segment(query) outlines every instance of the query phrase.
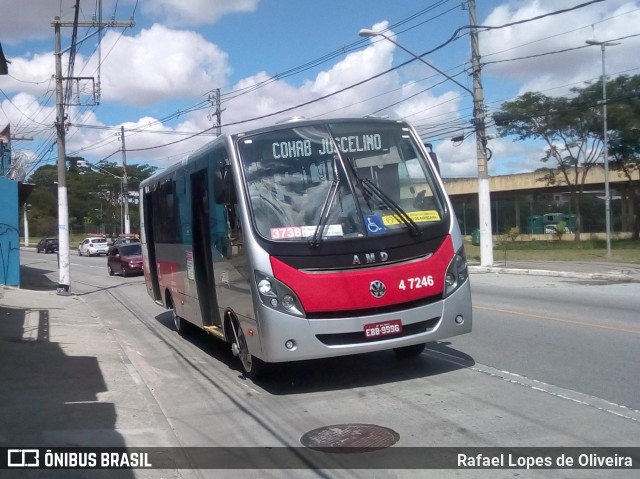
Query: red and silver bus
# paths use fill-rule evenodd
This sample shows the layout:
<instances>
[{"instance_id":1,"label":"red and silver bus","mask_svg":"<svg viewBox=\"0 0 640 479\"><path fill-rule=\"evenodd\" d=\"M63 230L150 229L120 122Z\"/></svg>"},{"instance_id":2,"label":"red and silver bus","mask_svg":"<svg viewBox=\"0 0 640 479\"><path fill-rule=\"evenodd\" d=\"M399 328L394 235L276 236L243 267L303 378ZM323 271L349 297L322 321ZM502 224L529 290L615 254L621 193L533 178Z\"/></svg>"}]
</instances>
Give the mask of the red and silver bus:
<instances>
[{"instance_id":1,"label":"red and silver bus","mask_svg":"<svg viewBox=\"0 0 640 479\"><path fill-rule=\"evenodd\" d=\"M176 329L182 336L188 328L199 327L231 345L247 377L254 378L270 363L313 359L393 349L399 357L419 355L427 343L472 331L470 285L461 232L433 160L415 130L405 122L368 118L307 121L297 120L233 135L222 135L181 162L141 183L141 235L146 285L151 298L173 312Z\"/></svg>"}]
</instances>

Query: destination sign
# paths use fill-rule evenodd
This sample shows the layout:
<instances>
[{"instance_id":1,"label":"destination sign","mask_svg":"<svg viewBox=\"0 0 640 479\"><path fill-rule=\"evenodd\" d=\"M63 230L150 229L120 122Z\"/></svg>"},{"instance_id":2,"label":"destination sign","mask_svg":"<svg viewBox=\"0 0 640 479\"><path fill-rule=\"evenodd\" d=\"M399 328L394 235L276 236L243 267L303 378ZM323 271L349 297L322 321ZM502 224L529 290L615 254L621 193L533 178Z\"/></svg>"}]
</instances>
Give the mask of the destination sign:
<instances>
[{"instance_id":1,"label":"destination sign","mask_svg":"<svg viewBox=\"0 0 640 479\"><path fill-rule=\"evenodd\" d=\"M340 152L345 153L382 152L385 148L382 135L378 133L369 134L349 135L334 138L332 142L330 138L322 138L319 144L306 139L277 141L271 143L271 152L274 159L300 158L321 155L329 155L334 153L334 142Z\"/></svg>"}]
</instances>

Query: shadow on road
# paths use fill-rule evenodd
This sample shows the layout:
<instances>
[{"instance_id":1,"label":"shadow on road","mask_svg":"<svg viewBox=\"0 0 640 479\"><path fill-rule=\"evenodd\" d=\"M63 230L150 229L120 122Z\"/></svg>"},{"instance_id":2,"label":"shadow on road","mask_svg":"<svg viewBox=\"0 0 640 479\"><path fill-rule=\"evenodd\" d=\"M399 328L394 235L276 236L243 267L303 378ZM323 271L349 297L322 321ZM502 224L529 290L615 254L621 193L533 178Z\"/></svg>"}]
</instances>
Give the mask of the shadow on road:
<instances>
[{"instance_id":1,"label":"shadow on road","mask_svg":"<svg viewBox=\"0 0 640 479\"><path fill-rule=\"evenodd\" d=\"M397 358L393 350L323 359L270 364L267 376L263 379L255 381L255 385L274 395L286 395L364 387L410 380L448 373L475 364L473 358L450 347L450 343L428 343L427 348L455 357L456 362L423 354L413 358ZM219 361L242 376L240 361L232 355L230 346L194 327L184 339L192 343L210 356L212 361ZM158 322L169 329L175 329L171 311L155 316Z\"/></svg>"}]
</instances>

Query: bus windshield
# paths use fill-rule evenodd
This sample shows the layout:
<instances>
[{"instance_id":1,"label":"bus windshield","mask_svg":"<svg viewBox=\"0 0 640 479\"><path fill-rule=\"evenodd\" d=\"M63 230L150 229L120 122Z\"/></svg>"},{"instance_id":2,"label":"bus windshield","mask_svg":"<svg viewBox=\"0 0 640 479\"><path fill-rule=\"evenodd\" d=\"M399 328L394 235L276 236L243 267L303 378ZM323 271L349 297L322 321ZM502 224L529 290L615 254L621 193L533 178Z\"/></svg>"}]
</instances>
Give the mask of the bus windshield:
<instances>
[{"instance_id":1,"label":"bus windshield","mask_svg":"<svg viewBox=\"0 0 640 479\"><path fill-rule=\"evenodd\" d=\"M237 145L247 184L253 221L259 235L270 241L307 241L311 244L345 238L407 233L417 236L426 228L443 220L445 213L443 196L429 166L408 127L398 122L353 121L306 124L240 137Z\"/></svg>"}]
</instances>

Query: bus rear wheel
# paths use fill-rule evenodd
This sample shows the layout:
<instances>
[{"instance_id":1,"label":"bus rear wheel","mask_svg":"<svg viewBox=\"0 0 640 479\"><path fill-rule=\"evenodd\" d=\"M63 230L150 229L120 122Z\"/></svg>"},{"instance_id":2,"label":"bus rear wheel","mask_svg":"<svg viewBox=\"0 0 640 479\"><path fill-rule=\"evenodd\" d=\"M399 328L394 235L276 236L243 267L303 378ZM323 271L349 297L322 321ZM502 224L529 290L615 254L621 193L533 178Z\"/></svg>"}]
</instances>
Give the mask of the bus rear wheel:
<instances>
[{"instance_id":1,"label":"bus rear wheel","mask_svg":"<svg viewBox=\"0 0 640 479\"><path fill-rule=\"evenodd\" d=\"M419 344L397 348L394 349L397 358L410 358L415 357L421 354L424 350L427 344L424 343Z\"/></svg>"},{"instance_id":2,"label":"bus rear wheel","mask_svg":"<svg viewBox=\"0 0 640 479\"><path fill-rule=\"evenodd\" d=\"M254 380L261 376L266 368L266 364L261 360L250 353L248 347L244 333L238 322L234 322L234 327L236 332L237 340L232 346L232 351L240 360L244 377Z\"/></svg>"}]
</instances>

